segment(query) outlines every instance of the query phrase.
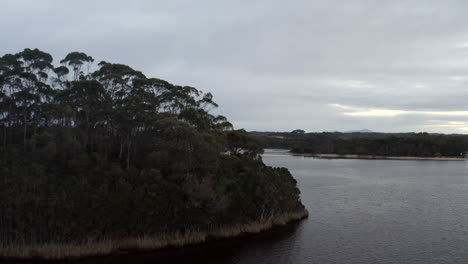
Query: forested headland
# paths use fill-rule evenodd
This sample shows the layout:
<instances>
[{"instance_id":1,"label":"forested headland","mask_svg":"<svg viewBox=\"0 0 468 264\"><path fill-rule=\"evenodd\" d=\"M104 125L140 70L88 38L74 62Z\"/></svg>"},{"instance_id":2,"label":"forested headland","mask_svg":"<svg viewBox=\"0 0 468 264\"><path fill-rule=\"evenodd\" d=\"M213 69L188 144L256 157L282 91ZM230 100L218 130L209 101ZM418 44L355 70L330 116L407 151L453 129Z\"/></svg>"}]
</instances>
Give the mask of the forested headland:
<instances>
[{"instance_id":1,"label":"forested headland","mask_svg":"<svg viewBox=\"0 0 468 264\"><path fill-rule=\"evenodd\" d=\"M211 93L205 93L193 87L175 85L163 80L147 77L141 72L126 65L104 62L95 63L91 56L80 52L72 52L58 62L54 62L51 55L37 49L26 49L16 54L4 54L0 59L0 257L47 258L62 258L111 253L120 250L149 249L200 242L212 237L223 237L262 230L276 224L305 217L307 213L299 198L300 192L287 169L267 167L261 160L262 146L242 130L235 130L225 117L211 114L211 110L217 106Z\"/></svg>"},{"instance_id":2,"label":"forested headland","mask_svg":"<svg viewBox=\"0 0 468 264\"><path fill-rule=\"evenodd\" d=\"M468 135L452 135L421 133L342 133L338 132L306 133L300 129L289 132L250 132L250 135L257 139L264 148L279 148L290 149L292 153L303 154L326 154L349 155L388 156L401 157L465 157L468 153Z\"/></svg>"}]
</instances>

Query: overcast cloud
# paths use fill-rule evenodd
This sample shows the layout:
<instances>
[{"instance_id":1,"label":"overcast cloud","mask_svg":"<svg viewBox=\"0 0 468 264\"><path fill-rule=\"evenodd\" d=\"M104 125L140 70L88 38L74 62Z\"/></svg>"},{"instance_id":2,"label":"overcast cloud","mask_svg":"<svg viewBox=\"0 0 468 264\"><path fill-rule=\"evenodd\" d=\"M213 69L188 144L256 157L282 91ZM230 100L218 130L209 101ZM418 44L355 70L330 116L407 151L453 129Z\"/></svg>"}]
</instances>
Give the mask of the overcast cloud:
<instances>
[{"instance_id":1,"label":"overcast cloud","mask_svg":"<svg viewBox=\"0 0 468 264\"><path fill-rule=\"evenodd\" d=\"M213 93L220 106L219 112L229 118L237 128L252 130L285 131L300 128L310 131L345 131L365 128L385 132L422 131L452 133L468 133L468 0L403 0L279 1L273 0L199 1L123 1L3 0L0 4L0 55L18 52L25 48L38 48L52 54L57 61L71 51L84 51L96 59L127 64L149 76L165 79L173 83L193 86L204 91Z\"/></svg>"}]
</instances>

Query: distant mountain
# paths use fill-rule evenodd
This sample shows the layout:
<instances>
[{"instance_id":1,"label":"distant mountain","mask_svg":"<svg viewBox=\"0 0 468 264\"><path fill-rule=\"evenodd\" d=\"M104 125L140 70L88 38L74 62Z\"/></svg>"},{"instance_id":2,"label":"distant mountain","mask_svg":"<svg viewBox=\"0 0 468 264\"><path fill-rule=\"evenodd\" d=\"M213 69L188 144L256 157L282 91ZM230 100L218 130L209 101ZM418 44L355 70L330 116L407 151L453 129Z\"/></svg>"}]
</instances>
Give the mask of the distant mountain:
<instances>
[{"instance_id":1,"label":"distant mountain","mask_svg":"<svg viewBox=\"0 0 468 264\"><path fill-rule=\"evenodd\" d=\"M377 133L377 132L367 129L362 129L360 130L347 131L343 133Z\"/></svg>"}]
</instances>

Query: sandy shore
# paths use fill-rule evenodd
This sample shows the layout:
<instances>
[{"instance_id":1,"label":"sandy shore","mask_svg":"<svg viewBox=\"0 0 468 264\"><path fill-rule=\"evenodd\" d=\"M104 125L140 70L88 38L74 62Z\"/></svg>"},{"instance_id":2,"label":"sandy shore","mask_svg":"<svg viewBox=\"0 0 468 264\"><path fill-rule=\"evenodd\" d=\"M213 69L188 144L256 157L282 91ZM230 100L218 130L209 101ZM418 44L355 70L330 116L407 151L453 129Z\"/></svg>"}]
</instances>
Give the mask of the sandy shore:
<instances>
[{"instance_id":1,"label":"sandy shore","mask_svg":"<svg viewBox=\"0 0 468 264\"><path fill-rule=\"evenodd\" d=\"M443 157L423 157L401 156L384 156L362 155L355 155L347 154L349 155L331 154L300 154L288 152L266 152L263 154L280 155L285 155L298 156L311 157L327 159L376 159L383 160L381 159L388 160L423 160L446 161L467 161L468 158Z\"/></svg>"}]
</instances>

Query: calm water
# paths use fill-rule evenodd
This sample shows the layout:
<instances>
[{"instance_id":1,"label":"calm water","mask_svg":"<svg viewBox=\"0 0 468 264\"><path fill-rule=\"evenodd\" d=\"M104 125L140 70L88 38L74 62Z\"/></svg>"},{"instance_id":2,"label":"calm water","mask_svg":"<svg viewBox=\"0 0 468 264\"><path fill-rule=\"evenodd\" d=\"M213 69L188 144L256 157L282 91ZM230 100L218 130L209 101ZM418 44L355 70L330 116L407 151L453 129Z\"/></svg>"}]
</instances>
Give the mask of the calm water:
<instances>
[{"instance_id":1,"label":"calm water","mask_svg":"<svg viewBox=\"0 0 468 264\"><path fill-rule=\"evenodd\" d=\"M341 160L331 160L275 155L264 155L263 159L269 165L287 167L298 181L302 194L302 199L310 213L309 219L288 227L252 237L216 242L202 246L142 255L129 255L85 261L91 263L225 263L253 264L292 263L304 264L351 263L361 264L390 263L468 263L468 162L446 161Z\"/></svg>"}]
</instances>

